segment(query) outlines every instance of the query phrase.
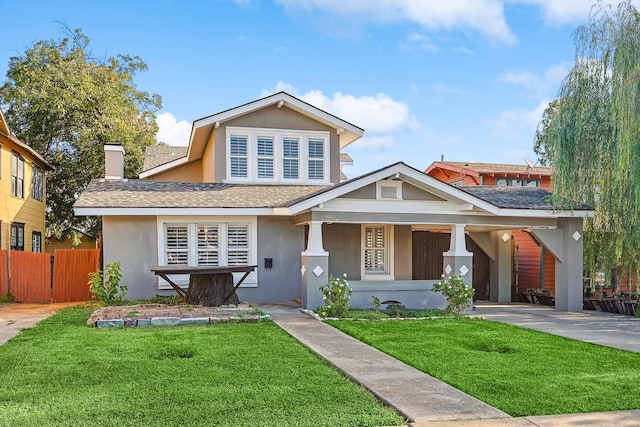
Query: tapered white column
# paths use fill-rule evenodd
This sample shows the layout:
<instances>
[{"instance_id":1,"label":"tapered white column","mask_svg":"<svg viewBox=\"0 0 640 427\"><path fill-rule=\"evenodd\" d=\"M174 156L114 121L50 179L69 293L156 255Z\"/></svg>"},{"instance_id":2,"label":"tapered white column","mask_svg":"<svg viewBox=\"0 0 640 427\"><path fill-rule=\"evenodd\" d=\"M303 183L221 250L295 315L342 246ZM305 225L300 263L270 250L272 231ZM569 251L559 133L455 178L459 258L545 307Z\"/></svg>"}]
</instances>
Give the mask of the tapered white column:
<instances>
[{"instance_id":1,"label":"tapered white column","mask_svg":"<svg viewBox=\"0 0 640 427\"><path fill-rule=\"evenodd\" d=\"M319 287L328 283L328 263L329 253L323 249L322 228L322 221L310 221L308 224L307 249L301 253L301 264L302 286L301 293L302 305L309 309L314 310L323 304L322 294Z\"/></svg>"}]
</instances>

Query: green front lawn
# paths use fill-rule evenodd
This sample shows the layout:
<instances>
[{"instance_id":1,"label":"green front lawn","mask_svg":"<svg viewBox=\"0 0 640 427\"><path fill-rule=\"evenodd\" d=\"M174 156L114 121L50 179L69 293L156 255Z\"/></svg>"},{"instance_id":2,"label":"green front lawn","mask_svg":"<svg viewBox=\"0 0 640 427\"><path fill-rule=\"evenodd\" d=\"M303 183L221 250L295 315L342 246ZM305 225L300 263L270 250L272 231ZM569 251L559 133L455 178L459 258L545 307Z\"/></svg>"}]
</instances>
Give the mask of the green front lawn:
<instances>
[{"instance_id":1,"label":"green front lawn","mask_svg":"<svg viewBox=\"0 0 640 427\"><path fill-rule=\"evenodd\" d=\"M85 321L93 308L70 308L62 311L19 335L0 348L0 425L41 426L57 425L144 426L176 425L185 426L242 426L363 426L400 425L404 421L390 409L383 406L370 394L347 379L311 353L273 323L212 325L195 327L100 329L87 327Z\"/></svg>"},{"instance_id":2,"label":"green front lawn","mask_svg":"<svg viewBox=\"0 0 640 427\"><path fill-rule=\"evenodd\" d=\"M514 416L521 416L640 409L640 354L567 339L510 325L478 319L456 318L409 321L329 321L331 325L422 371L442 380L471 395Z\"/></svg>"}]
</instances>

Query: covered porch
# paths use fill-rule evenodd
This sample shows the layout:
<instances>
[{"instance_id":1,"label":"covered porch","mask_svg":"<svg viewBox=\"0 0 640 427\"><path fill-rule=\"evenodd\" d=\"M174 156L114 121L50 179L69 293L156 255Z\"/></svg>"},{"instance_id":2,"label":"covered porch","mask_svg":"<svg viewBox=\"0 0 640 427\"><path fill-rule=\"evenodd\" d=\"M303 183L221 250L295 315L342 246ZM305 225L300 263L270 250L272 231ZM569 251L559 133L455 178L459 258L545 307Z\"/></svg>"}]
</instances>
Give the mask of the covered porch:
<instances>
[{"instance_id":1,"label":"covered porch","mask_svg":"<svg viewBox=\"0 0 640 427\"><path fill-rule=\"evenodd\" d=\"M305 200L294 214L297 226L306 226L306 250L301 253L301 292L303 305L312 310L323 304L320 286L326 284L331 276L346 276L353 290L351 301L353 306L368 307L374 296L382 302L397 302L409 308L443 308L447 303L442 295L431 290L442 275L460 277L476 290L476 299L503 303L515 301L513 233L524 229L536 238L555 259L555 308L564 311L581 311L583 290L582 271L583 219L590 211L559 212L548 205L548 192L537 189L500 188L491 193L482 191L488 188L469 189L450 186L400 164L401 173L395 172L390 178L387 170L352 181ZM402 196L390 201L380 197L380 183L397 185ZM354 185L359 179L361 186Z\"/></svg>"}]
</instances>

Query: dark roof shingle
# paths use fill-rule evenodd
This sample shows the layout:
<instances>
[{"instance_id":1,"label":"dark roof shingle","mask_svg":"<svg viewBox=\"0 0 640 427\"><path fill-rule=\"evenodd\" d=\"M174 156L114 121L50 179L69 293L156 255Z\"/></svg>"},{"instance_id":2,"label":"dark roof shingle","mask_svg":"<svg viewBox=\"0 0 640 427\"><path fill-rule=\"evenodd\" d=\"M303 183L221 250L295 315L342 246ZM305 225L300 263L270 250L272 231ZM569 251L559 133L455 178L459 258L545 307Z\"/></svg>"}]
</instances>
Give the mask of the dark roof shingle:
<instances>
[{"instance_id":1,"label":"dark roof shingle","mask_svg":"<svg viewBox=\"0 0 640 427\"><path fill-rule=\"evenodd\" d=\"M467 193L499 208L512 209L557 210L561 208L553 204L551 199L552 193L537 187L513 187L483 186L457 186L457 188ZM572 209L579 210L591 210L591 208L583 205L574 205Z\"/></svg>"},{"instance_id":2,"label":"dark roof shingle","mask_svg":"<svg viewBox=\"0 0 640 427\"><path fill-rule=\"evenodd\" d=\"M74 204L75 208L265 208L286 207L295 201L325 189L325 186L285 185L263 185L212 183L198 183L143 180L117 180L93 179Z\"/></svg>"}]
</instances>

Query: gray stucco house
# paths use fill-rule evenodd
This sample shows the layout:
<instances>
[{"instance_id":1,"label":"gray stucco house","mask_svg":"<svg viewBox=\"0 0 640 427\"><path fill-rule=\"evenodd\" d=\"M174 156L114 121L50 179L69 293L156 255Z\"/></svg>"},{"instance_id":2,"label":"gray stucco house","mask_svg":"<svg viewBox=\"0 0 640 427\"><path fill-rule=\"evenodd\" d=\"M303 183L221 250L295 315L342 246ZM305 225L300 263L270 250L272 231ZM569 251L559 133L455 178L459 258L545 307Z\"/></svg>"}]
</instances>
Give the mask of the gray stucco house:
<instances>
[{"instance_id":1,"label":"gray stucco house","mask_svg":"<svg viewBox=\"0 0 640 427\"><path fill-rule=\"evenodd\" d=\"M569 212L555 209L548 202L549 193L538 188L514 187L453 187L403 163L397 163L341 183L341 156L341 150L362 136L364 130L286 93L282 92L194 121L188 147L151 146L139 181L122 179L123 149L117 145L106 145L106 178L92 180L75 204L75 215L102 216L104 264L120 260L129 299L173 294L170 285L150 272L153 265L258 265L257 269L242 285L237 294L248 302L288 302L300 298L304 306L314 309L323 303L319 289L330 277L346 274L353 289L352 304L366 307L374 295L382 301L397 301L409 307L444 307L445 300L430 289L442 274L459 275L476 288L477 298L509 303L514 292L512 230L528 229L556 258L556 309L571 311L582 311L582 248L583 218L594 214L590 208L578 207ZM187 286L187 277L171 277L176 283Z\"/></svg>"}]
</instances>

